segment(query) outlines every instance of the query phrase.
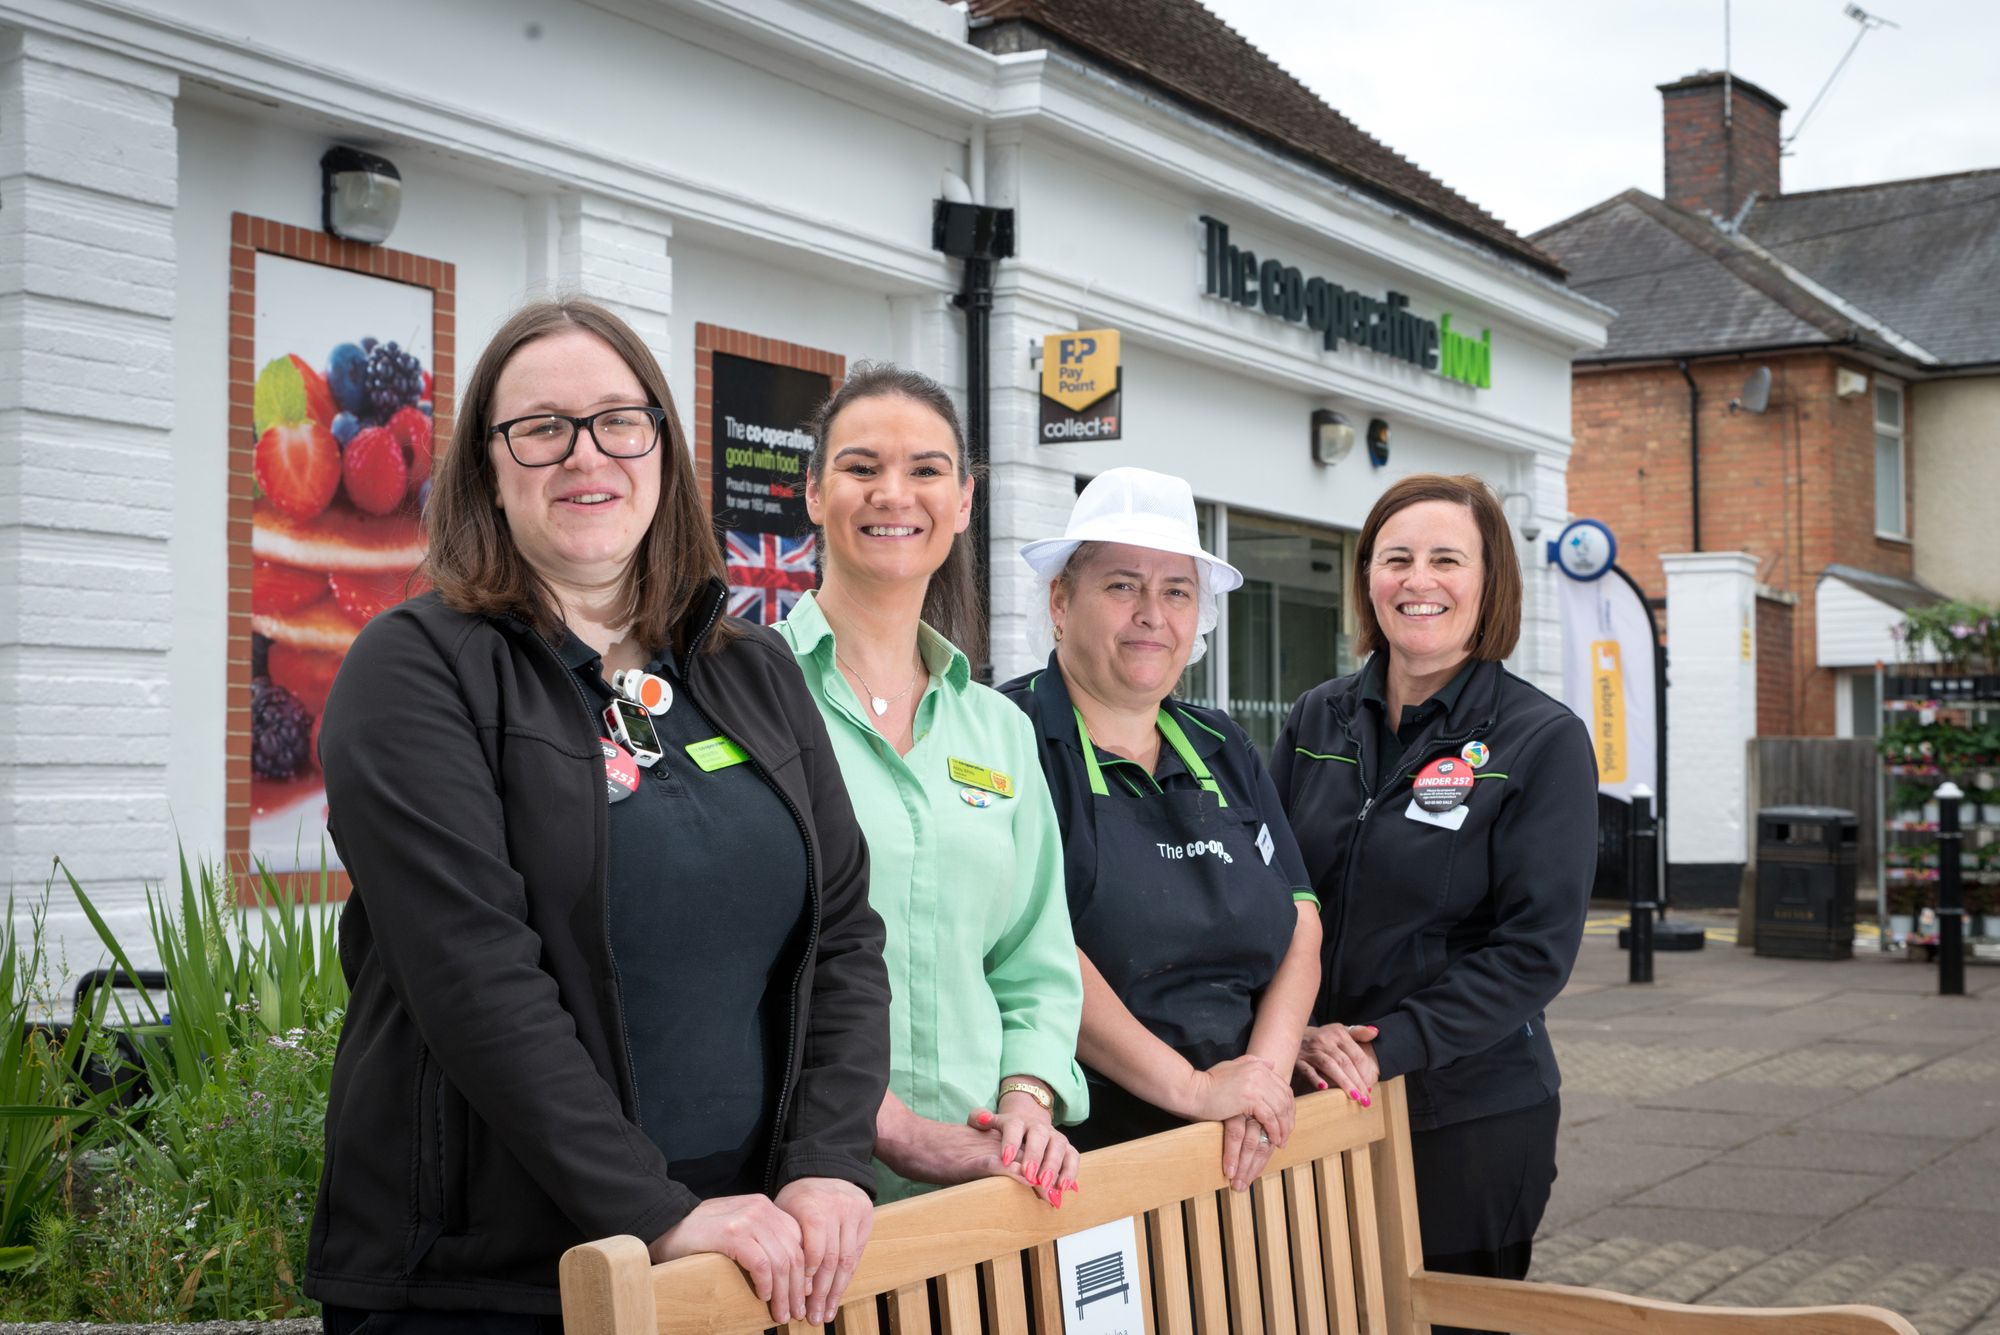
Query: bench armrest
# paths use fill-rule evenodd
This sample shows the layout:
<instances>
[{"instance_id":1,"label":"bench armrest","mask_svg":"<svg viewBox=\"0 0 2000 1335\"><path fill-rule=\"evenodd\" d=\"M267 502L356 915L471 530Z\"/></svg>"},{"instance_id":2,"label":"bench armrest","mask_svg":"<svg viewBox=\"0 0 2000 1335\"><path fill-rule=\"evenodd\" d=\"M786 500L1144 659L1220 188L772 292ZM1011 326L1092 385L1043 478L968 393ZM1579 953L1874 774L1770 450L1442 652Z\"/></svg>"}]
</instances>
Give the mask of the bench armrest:
<instances>
[{"instance_id":1,"label":"bench armrest","mask_svg":"<svg viewBox=\"0 0 2000 1335\"><path fill-rule=\"evenodd\" d=\"M1789 1335L1919 1335L1910 1322L1883 1308L1854 1305L1795 1308L1701 1307L1598 1290L1541 1283L1420 1272L1410 1278L1415 1318L1420 1322L1505 1330L1527 1335L1768 1335L1777 1330Z\"/></svg>"},{"instance_id":2,"label":"bench armrest","mask_svg":"<svg viewBox=\"0 0 2000 1335\"><path fill-rule=\"evenodd\" d=\"M617 1236L570 1248L561 1258L559 1273L565 1335L616 1335L621 1332L653 1332L658 1330L652 1267L647 1245L634 1236Z\"/></svg>"}]
</instances>

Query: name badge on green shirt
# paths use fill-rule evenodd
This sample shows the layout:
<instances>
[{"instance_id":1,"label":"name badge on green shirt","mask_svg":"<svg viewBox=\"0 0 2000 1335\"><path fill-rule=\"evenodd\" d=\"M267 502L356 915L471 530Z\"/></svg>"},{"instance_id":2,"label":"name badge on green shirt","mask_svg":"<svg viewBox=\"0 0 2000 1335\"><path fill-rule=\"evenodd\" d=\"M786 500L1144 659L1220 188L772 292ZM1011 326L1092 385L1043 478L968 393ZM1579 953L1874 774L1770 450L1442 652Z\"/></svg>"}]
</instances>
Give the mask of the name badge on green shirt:
<instances>
[{"instance_id":1,"label":"name badge on green shirt","mask_svg":"<svg viewBox=\"0 0 2000 1335\"><path fill-rule=\"evenodd\" d=\"M712 772L746 762L748 758L746 754L736 743L726 737L718 736L686 745L686 751L703 772Z\"/></svg>"},{"instance_id":2,"label":"name badge on green shirt","mask_svg":"<svg viewBox=\"0 0 2000 1335\"><path fill-rule=\"evenodd\" d=\"M948 758L949 775L953 781L991 792L999 796L1012 799L1016 794L1014 782L1009 775L986 767L977 766L957 758Z\"/></svg>"}]
</instances>

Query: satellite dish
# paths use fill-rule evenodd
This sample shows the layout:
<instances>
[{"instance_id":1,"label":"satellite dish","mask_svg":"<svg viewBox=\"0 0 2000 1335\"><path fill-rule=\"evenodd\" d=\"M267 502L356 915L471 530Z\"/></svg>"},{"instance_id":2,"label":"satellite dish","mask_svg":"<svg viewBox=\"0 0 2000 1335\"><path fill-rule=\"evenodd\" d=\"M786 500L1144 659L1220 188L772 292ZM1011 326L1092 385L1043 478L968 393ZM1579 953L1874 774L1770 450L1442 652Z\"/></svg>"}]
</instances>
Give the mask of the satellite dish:
<instances>
[{"instance_id":1,"label":"satellite dish","mask_svg":"<svg viewBox=\"0 0 2000 1335\"><path fill-rule=\"evenodd\" d=\"M1757 414L1765 412L1769 404L1772 376L1769 366L1758 366L1745 380L1740 397L1732 406Z\"/></svg>"}]
</instances>

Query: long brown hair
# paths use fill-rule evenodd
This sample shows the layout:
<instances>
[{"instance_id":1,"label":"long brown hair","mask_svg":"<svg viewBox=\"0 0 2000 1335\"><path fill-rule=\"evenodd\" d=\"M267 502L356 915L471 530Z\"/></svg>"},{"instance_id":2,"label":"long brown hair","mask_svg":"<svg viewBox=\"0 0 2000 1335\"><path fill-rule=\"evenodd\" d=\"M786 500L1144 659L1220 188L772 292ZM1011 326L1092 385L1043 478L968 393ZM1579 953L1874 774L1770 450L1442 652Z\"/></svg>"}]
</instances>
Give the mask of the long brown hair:
<instances>
[{"instance_id":1,"label":"long brown hair","mask_svg":"<svg viewBox=\"0 0 2000 1335\"><path fill-rule=\"evenodd\" d=\"M462 611L520 616L548 639L555 639L564 621L552 589L523 556L495 499L496 477L490 451L492 397L504 367L521 348L535 340L575 328L600 336L624 361L645 388L650 404L665 410L662 438L653 455L662 470L659 505L621 581L616 615L646 648L685 651L677 632L711 579L723 579L725 568L666 378L644 341L618 316L587 299L567 298L529 303L509 318L487 344L467 383L451 441L437 461L424 520L428 549L423 572L449 605ZM711 647L728 637L711 636Z\"/></svg>"},{"instance_id":2,"label":"long brown hair","mask_svg":"<svg viewBox=\"0 0 2000 1335\"><path fill-rule=\"evenodd\" d=\"M1504 510L1490 487L1478 476L1428 473L1406 476L1390 486L1370 510L1356 544L1352 578L1359 653L1366 655L1389 647L1377 619L1369 593L1369 570L1378 533L1390 517L1409 506L1428 501L1447 501L1470 509L1481 537L1483 571L1480 613L1471 645L1472 658L1501 661L1513 652L1518 639L1523 596L1521 571Z\"/></svg>"},{"instance_id":3,"label":"long brown hair","mask_svg":"<svg viewBox=\"0 0 2000 1335\"><path fill-rule=\"evenodd\" d=\"M806 426L814 441L808 465L814 487L823 488L828 434L839 414L857 402L874 397L901 396L932 410L950 429L954 442L957 476L961 486L973 477L963 431L949 395L937 382L922 373L888 363L860 361L850 371L842 386L820 406ZM921 618L958 648L976 666L985 660L986 622L976 577L971 526L956 535L944 563L929 578ZM823 565L825 544L820 542Z\"/></svg>"}]
</instances>

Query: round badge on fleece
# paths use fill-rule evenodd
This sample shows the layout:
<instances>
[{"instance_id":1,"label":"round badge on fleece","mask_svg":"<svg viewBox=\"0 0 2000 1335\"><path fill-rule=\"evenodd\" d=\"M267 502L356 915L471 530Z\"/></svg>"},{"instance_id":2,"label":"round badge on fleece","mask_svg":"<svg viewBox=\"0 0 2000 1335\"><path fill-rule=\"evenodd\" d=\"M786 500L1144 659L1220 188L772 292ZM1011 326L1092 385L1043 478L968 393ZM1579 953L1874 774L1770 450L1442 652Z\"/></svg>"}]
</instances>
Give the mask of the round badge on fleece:
<instances>
[{"instance_id":1,"label":"round badge on fleece","mask_svg":"<svg viewBox=\"0 0 2000 1335\"><path fill-rule=\"evenodd\" d=\"M1441 757L1426 765L1416 776L1414 782L1414 798L1422 809L1432 812L1448 811L1464 802L1468 798L1475 780L1472 768L1460 757Z\"/></svg>"},{"instance_id":2,"label":"round badge on fleece","mask_svg":"<svg viewBox=\"0 0 2000 1335\"><path fill-rule=\"evenodd\" d=\"M635 792L640 780L638 767L633 757L612 739L600 737L600 745L604 758L608 802L615 803L629 797Z\"/></svg>"},{"instance_id":3,"label":"round badge on fleece","mask_svg":"<svg viewBox=\"0 0 2000 1335\"><path fill-rule=\"evenodd\" d=\"M1475 740L1466 743L1460 753L1461 758L1475 770L1484 767L1490 758L1490 751L1486 743Z\"/></svg>"}]
</instances>

